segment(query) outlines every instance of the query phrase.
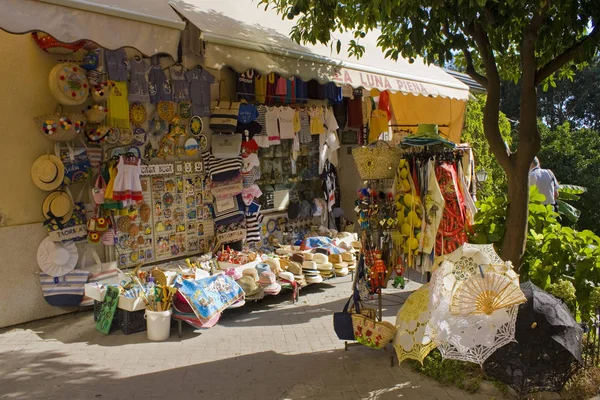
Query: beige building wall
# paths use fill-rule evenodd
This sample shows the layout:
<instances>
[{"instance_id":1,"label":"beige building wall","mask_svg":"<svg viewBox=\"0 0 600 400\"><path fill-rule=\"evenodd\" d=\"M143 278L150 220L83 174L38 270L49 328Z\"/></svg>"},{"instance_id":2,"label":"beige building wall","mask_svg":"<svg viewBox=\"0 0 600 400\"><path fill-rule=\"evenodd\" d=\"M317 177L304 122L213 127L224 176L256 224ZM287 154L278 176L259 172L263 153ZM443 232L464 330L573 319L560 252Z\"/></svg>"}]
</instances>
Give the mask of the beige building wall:
<instances>
[{"instance_id":1,"label":"beige building wall","mask_svg":"<svg viewBox=\"0 0 600 400\"><path fill-rule=\"evenodd\" d=\"M34 160L48 151L53 151L53 144L37 132L32 119L38 115L55 111L56 104L48 89L48 74L56 62L56 57L45 53L36 46L30 35L13 35L0 30L0 79L2 90L0 98L0 301L0 328L24 322L61 314L67 311L47 304L42 296L37 273L39 269L36 262L37 247L45 235L42 221L41 204L47 193L37 188L32 182L30 176L30 167Z\"/></svg>"}]
</instances>

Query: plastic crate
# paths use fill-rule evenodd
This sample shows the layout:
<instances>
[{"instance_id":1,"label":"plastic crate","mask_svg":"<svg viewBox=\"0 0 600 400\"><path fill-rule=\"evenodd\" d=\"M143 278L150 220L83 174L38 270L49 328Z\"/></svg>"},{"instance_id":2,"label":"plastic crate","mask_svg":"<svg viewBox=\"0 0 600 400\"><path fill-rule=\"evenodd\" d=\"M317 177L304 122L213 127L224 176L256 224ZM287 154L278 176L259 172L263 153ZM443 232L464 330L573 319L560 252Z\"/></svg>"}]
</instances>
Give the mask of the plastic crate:
<instances>
[{"instance_id":1,"label":"plastic crate","mask_svg":"<svg viewBox=\"0 0 600 400\"><path fill-rule=\"evenodd\" d=\"M141 310L132 312L117 308L111 327L111 331L114 330L119 329L126 335L144 331L146 330L145 310ZM94 322L97 322L99 313L100 314L103 303L98 301L94 301Z\"/></svg>"}]
</instances>

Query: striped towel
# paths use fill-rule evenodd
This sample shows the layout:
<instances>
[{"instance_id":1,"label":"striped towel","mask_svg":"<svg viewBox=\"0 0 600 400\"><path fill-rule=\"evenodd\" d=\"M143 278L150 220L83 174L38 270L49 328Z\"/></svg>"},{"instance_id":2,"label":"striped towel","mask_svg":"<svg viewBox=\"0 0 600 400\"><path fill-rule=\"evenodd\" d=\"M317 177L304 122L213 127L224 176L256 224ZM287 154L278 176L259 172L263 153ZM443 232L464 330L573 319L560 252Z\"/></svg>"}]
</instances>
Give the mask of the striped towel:
<instances>
[{"instance_id":1,"label":"striped towel","mask_svg":"<svg viewBox=\"0 0 600 400\"><path fill-rule=\"evenodd\" d=\"M98 168L102 160L102 148L100 147L91 147L91 146L87 148L88 159L89 158L91 166L94 169Z\"/></svg>"},{"instance_id":2,"label":"striped towel","mask_svg":"<svg viewBox=\"0 0 600 400\"><path fill-rule=\"evenodd\" d=\"M214 157L210 151L202 153L206 171L212 180L222 182L236 177L239 173L242 167L242 157L240 156L234 158L224 159L218 159Z\"/></svg>"}]
</instances>

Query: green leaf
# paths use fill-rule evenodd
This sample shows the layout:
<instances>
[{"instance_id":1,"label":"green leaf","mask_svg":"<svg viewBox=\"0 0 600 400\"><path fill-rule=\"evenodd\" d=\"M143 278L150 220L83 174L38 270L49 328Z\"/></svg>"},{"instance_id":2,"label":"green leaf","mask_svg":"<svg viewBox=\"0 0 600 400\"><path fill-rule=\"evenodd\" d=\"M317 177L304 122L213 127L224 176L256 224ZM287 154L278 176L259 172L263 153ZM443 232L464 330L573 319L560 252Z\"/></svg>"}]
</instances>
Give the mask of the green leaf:
<instances>
[{"instance_id":1,"label":"green leaf","mask_svg":"<svg viewBox=\"0 0 600 400\"><path fill-rule=\"evenodd\" d=\"M340 40L338 39L336 45L336 49L338 55L340 53L342 44Z\"/></svg>"},{"instance_id":2,"label":"green leaf","mask_svg":"<svg viewBox=\"0 0 600 400\"><path fill-rule=\"evenodd\" d=\"M564 194L580 195L587 192L587 188L582 186L573 185L567 184L560 184L558 189L559 193L559 197Z\"/></svg>"},{"instance_id":3,"label":"green leaf","mask_svg":"<svg viewBox=\"0 0 600 400\"><path fill-rule=\"evenodd\" d=\"M561 215L564 215L569 219L574 222L576 222L579 218L581 214L581 211L569 204L564 201L557 199L558 211Z\"/></svg>"}]
</instances>

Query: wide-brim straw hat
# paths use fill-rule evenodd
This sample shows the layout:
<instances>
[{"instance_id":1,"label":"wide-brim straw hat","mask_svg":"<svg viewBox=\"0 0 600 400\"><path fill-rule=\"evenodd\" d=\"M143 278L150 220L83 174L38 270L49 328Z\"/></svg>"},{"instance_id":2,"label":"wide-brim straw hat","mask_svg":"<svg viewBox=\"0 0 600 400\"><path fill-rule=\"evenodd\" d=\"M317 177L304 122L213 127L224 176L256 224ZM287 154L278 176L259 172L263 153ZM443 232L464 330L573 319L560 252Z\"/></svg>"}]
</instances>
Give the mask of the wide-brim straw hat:
<instances>
[{"instance_id":1,"label":"wide-brim straw hat","mask_svg":"<svg viewBox=\"0 0 600 400\"><path fill-rule=\"evenodd\" d=\"M54 277L59 277L70 273L76 266L78 259L78 252L74 242L63 242L59 243L53 242L48 236L39 245L37 253L37 261L38 265L43 272Z\"/></svg>"},{"instance_id":2,"label":"wide-brim straw hat","mask_svg":"<svg viewBox=\"0 0 600 400\"><path fill-rule=\"evenodd\" d=\"M65 170L64 165L60 159L54 155L44 155L35 160L31 168L31 176L34 183L40 189L47 191L51 191L56 189L63 183Z\"/></svg>"},{"instance_id":3,"label":"wide-brim straw hat","mask_svg":"<svg viewBox=\"0 0 600 400\"><path fill-rule=\"evenodd\" d=\"M51 219L60 220L60 223L65 224L70 220L73 214L73 201L71 197L67 192L61 191L53 191L44 200L42 204L42 213L46 219Z\"/></svg>"},{"instance_id":4,"label":"wide-brim straw hat","mask_svg":"<svg viewBox=\"0 0 600 400\"><path fill-rule=\"evenodd\" d=\"M320 264L317 264L317 270L321 271L319 272L327 271L331 271L333 268L333 264L328 262Z\"/></svg>"},{"instance_id":5,"label":"wide-brim straw hat","mask_svg":"<svg viewBox=\"0 0 600 400\"><path fill-rule=\"evenodd\" d=\"M258 279L258 271L254 268L248 268L242 271L242 273L243 276L248 276L254 279L254 281L257 281Z\"/></svg>"},{"instance_id":6,"label":"wide-brim straw hat","mask_svg":"<svg viewBox=\"0 0 600 400\"><path fill-rule=\"evenodd\" d=\"M315 275L317 276L306 276L306 282L310 284L320 283L323 282L323 277L319 275Z\"/></svg>"},{"instance_id":7,"label":"wide-brim straw hat","mask_svg":"<svg viewBox=\"0 0 600 400\"><path fill-rule=\"evenodd\" d=\"M295 281L294 274L290 272L286 271L279 273L278 278L292 282L294 282Z\"/></svg>"}]
</instances>

